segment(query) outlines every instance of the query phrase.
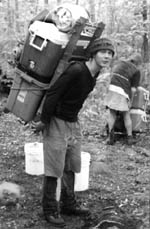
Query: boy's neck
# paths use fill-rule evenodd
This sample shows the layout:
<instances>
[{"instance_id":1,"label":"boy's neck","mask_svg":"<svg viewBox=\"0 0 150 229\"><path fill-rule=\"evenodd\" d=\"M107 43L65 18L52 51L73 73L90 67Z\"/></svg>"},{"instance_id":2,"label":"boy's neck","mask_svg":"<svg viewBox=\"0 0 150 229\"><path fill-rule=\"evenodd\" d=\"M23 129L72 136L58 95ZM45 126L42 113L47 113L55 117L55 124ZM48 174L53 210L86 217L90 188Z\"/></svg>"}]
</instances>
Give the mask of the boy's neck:
<instances>
[{"instance_id":1,"label":"boy's neck","mask_svg":"<svg viewBox=\"0 0 150 229\"><path fill-rule=\"evenodd\" d=\"M96 65L95 61L92 60L94 59L89 59L89 60L85 62L87 67L88 67L89 70L93 78L101 69L100 70L99 66Z\"/></svg>"}]
</instances>

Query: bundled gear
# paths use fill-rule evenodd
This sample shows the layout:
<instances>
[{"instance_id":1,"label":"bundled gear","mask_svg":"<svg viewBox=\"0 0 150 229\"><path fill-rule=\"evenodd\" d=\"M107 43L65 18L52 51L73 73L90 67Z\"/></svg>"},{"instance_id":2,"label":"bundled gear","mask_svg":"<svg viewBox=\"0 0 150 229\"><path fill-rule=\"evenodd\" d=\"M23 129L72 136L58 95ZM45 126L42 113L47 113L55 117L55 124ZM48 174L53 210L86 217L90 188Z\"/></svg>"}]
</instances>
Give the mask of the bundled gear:
<instances>
[{"instance_id":1,"label":"bundled gear","mask_svg":"<svg viewBox=\"0 0 150 229\"><path fill-rule=\"evenodd\" d=\"M55 24L58 29L63 32L67 32L66 33L70 31L78 20L82 17L86 18L88 21L90 18L90 16L88 11L84 8L82 6L70 3L64 3L60 5L51 10L45 9L36 16L30 21L30 25L31 24L35 21L42 21L47 23L51 23Z\"/></svg>"},{"instance_id":2,"label":"bundled gear","mask_svg":"<svg viewBox=\"0 0 150 229\"><path fill-rule=\"evenodd\" d=\"M67 3L62 3L64 4L60 5L54 9L51 13L51 17L54 22L59 30L65 32L67 32L71 30L77 21L81 17L83 17L89 20L89 15L88 11L81 6L79 5Z\"/></svg>"},{"instance_id":3,"label":"bundled gear","mask_svg":"<svg viewBox=\"0 0 150 229\"><path fill-rule=\"evenodd\" d=\"M34 18L29 25L26 40L23 45L19 46L14 51L14 56L17 67L15 70L15 76L11 90L7 101L6 108L17 116L22 119L26 122L33 120L39 108L41 110L42 105L42 101L46 91L54 82L61 74L64 70L68 66L70 61L75 60L82 60L86 61L89 57L86 55L88 48L95 38L99 37L102 32L104 28L104 23L99 23L93 26L93 25L89 23L85 24L87 20L84 16L84 14L80 15L80 20L74 25L72 30L69 33L60 31L56 25L56 24L52 22L48 16L49 12L47 10L42 13ZM26 104L30 104L27 108Z\"/></svg>"}]
</instances>

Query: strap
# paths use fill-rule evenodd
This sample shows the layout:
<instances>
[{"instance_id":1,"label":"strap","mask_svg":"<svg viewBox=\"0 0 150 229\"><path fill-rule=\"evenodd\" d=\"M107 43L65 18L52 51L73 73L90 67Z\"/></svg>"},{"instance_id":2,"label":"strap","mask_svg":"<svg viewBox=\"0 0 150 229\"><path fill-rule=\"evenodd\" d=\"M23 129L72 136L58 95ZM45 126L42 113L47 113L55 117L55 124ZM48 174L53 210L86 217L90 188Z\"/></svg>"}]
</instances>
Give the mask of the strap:
<instances>
[{"instance_id":1,"label":"strap","mask_svg":"<svg viewBox=\"0 0 150 229\"><path fill-rule=\"evenodd\" d=\"M59 62L54 74L54 75L49 85L50 88L56 81L66 68L68 67L69 63L70 56L71 56L76 46L76 44L84 27L87 20L87 19L81 17L76 23L71 32L72 34L66 47L63 56Z\"/></svg>"},{"instance_id":2,"label":"strap","mask_svg":"<svg viewBox=\"0 0 150 229\"><path fill-rule=\"evenodd\" d=\"M118 76L123 79L127 81L129 81L129 79L117 73L112 73L113 76L116 76L114 75Z\"/></svg>"}]
</instances>

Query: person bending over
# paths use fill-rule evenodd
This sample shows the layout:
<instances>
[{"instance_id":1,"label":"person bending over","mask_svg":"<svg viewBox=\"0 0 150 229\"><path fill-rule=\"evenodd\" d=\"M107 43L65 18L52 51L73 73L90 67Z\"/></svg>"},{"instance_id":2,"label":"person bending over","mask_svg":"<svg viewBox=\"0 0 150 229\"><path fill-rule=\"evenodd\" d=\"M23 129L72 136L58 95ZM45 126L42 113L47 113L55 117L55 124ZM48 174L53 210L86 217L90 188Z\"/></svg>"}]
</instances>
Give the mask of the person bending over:
<instances>
[{"instance_id":1,"label":"person bending over","mask_svg":"<svg viewBox=\"0 0 150 229\"><path fill-rule=\"evenodd\" d=\"M131 58L125 60L120 60L116 63L114 65L112 69L112 74L108 92L105 102L106 107L109 109L109 116L108 120L109 134L108 144L113 145L115 141L114 140L114 127L117 116L118 110L121 114L122 112L124 124L127 134L127 144L131 145L135 143L137 141L133 138L132 133L132 121L130 115L130 109L134 95L139 85L140 81L140 72L139 68L142 63L142 59L140 54L136 53L129 57Z\"/></svg>"}]
</instances>

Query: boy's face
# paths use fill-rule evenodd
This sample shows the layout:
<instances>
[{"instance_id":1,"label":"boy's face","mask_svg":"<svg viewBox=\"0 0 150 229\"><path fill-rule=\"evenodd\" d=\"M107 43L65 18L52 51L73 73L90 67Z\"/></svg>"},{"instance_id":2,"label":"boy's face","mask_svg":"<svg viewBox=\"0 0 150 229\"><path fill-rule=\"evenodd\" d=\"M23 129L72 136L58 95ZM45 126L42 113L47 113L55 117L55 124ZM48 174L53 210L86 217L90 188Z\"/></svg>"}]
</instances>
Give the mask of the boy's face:
<instances>
[{"instance_id":1,"label":"boy's face","mask_svg":"<svg viewBox=\"0 0 150 229\"><path fill-rule=\"evenodd\" d=\"M109 67L113 57L113 54L111 50L101 50L97 52L94 57L95 59L96 64L100 67Z\"/></svg>"}]
</instances>

